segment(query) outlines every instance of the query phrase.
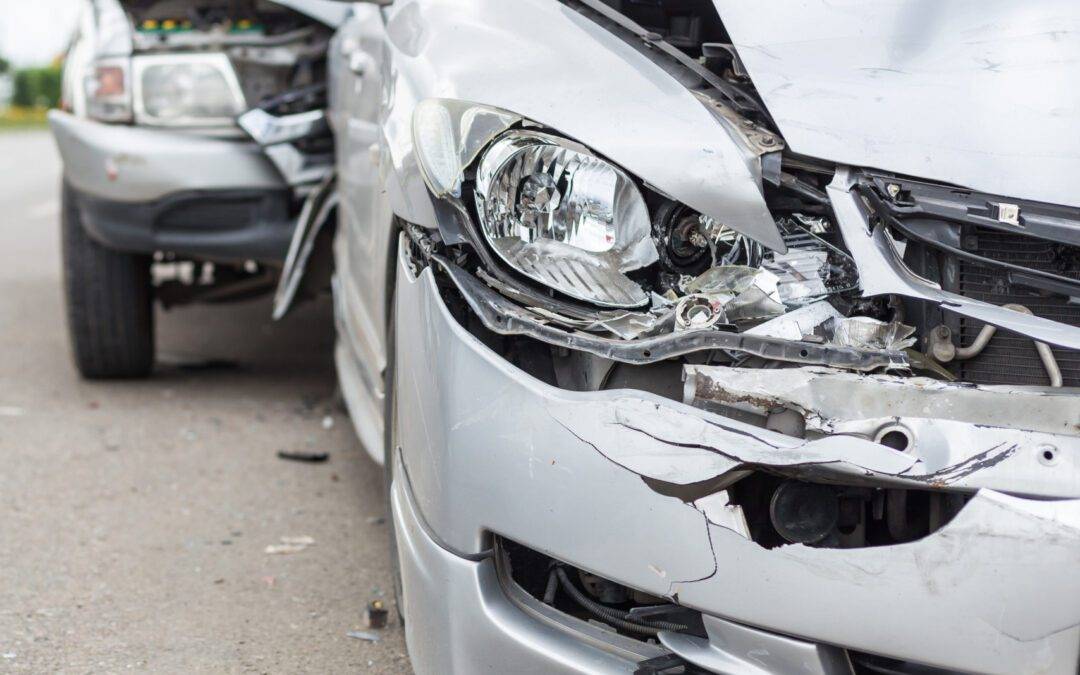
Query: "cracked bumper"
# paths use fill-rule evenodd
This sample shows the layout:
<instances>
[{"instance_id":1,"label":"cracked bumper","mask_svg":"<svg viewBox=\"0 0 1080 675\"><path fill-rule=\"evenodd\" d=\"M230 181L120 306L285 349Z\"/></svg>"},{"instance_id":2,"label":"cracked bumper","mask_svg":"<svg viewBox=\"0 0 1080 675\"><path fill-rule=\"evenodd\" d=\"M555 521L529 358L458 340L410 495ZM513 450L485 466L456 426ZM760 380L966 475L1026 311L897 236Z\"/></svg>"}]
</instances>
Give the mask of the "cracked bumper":
<instances>
[{"instance_id":1,"label":"cracked bumper","mask_svg":"<svg viewBox=\"0 0 1080 675\"><path fill-rule=\"evenodd\" d=\"M400 269L397 301L398 335L398 405L407 413L399 435L417 512L447 549L464 556L482 551L491 531L599 575L719 617L811 640L938 666L990 673L1076 673L1080 636L1080 500L1038 501L983 490L945 527L913 544L859 549L818 549L795 545L767 551L744 536L729 508L686 502L654 491L643 478L684 485L722 475L747 460L852 479L862 477L899 485L953 484L974 489L979 472L965 467L932 475L909 456L854 437L834 435L806 443L637 391L568 392L545 385L511 366L457 324L441 301L430 268L414 279L404 263ZM976 459L997 466L1018 455L1001 452ZM427 579L428 588L405 594L445 592L438 579ZM456 636L452 627L442 624L429 633ZM426 649L412 640L411 652Z\"/></svg>"}]
</instances>

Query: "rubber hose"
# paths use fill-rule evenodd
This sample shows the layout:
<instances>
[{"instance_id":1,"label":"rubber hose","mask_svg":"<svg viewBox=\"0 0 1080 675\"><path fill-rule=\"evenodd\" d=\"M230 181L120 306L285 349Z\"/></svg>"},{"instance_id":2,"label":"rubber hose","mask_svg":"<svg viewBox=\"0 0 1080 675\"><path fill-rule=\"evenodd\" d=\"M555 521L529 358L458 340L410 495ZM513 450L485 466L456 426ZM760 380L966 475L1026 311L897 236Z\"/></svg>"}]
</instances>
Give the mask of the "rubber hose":
<instances>
[{"instance_id":1,"label":"rubber hose","mask_svg":"<svg viewBox=\"0 0 1080 675\"><path fill-rule=\"evenodd\" d=\"M573 585L563 567L557 567L556 573L562 586L575 602L588 611L619 627L629 631L652 635L656 635L660 630L683 631L688 628L684 625L668 622L659 621L648 624L638 623L628 620L627 614L596 602L589 598Z\"/></svg>"}]
</instances>

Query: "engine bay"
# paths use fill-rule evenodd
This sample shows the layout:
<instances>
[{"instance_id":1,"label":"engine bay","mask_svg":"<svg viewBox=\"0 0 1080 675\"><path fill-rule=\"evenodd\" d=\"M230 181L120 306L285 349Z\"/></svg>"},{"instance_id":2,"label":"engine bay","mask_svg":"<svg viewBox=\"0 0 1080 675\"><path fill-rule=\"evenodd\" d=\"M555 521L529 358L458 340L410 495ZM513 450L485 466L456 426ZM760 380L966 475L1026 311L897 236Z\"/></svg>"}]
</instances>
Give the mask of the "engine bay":
<instances>
[{"instance_id":1,"label":"engine bay","mask_svg":"<svg viewBox=\"0 0 1080 675\"><path fill-rule=\"evenodd\" d=\"M211 2L188 0L139 0L124 2L132 32L132 43L135 53L156 54L197 52L220 52L228 56L248 106L260 106L287 91L308 87L324 87L326 80L326 51L332 32L330 28L294 10L266 0L218 0Z\"/></svg>"},{"instance_id":2,"label":"engine bay","mask_svg":"<svg viewBox=\"0 0 1080 675\"><path fill-rule=\"evenodd\" d=\"M857 260L829 193L841 167L786 150L710 1L662 2L574 0L568 4L628 40L664 44L655 57L664 61L674 48L700 66L685 69L683 80L724 109L723 117L744 131L748 147L759 156L763 195L783 245L770 246L639 182L648 209L656 260L626 274L644 293L638 307L597 307L574 296L576 281L546 289L490 251L472 213L490 201L483 171L467 175L463 209L445 211L471 245L445 251L447 264L466 269L449 274L455 284L471 284L471 274L492 292L489 305L515 300L524 333L550 340L561 329L557 342L617 361L642 364L677 356L737 367L814 365L922 376L949 382L1060 387L1080 384L1080 356L1076 350L1023 333L1021 323L1011 329L976 318L977 311L951 311L957 304L906 292L871 293L860 274L873 261ZM1078 210L1007 198L880 172L855 172L852 190L869 225L899 258L898 275L910 275L924 285L972 301L1061 324L1062 335L1080 329ZM537 210L537 199L566 198L550 184L537 193L521 193L517 214ZM763 147L762 138L775 138L773 149Z\"/></svg>"}]
</instances>

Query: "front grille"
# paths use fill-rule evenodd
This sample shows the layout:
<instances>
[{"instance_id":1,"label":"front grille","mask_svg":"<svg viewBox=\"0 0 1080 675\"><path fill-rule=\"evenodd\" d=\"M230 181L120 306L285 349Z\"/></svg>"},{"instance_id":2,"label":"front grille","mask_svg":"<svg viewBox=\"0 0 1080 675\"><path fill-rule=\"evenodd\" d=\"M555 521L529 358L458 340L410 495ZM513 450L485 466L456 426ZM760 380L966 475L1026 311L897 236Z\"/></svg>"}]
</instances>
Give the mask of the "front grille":
<instances>
[{"instance_id":1,"label":"front grille","mask_svg":"<svg viewBox=\"0 0 1080 675\"><path fill-rule=\"evenodd\" d=\"M178 202L159 215L156 224L166 230L186 230L195 231L244 229L257 222L261 200L258 196L235 199L194 199Z\"/></svg>"},{"instance_id":2,"label":"front grille","mask_svg":"<svg viewBox=\"0 0 1080 675\"><path fill-rule=\"evenodd\" d=\"M989 384L1047 385L1049 381L1033 342L1029 338L1000 329L979 357L958 363L958 376L965 381ZM1076 266L1077 253L1075 248L1018 234L980 228L965 235L965 248L983 257L1080 280L1080 267ZM1036 315L1080 328L1080 306L1060 297L1039 295L1010 285L1003 270L992 268L964 259L958 259L958 290L961 295L999 305L1014 303L1026 306ZM1064 386L1080 386L1080 351L1052 348L1062 372ZM968 345L975 339L984 323L967 317L960 319L961 344Z\"/></svg>"}]
</instances>

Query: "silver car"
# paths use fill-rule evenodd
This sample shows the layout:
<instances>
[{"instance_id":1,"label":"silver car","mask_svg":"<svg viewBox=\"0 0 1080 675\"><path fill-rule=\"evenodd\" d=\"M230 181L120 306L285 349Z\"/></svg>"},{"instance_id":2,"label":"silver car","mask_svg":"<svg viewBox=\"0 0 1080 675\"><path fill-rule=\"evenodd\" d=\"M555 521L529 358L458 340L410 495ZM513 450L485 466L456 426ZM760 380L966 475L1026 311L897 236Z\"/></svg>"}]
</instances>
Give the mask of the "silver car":
<instances>
[{"instance_id":1,"label":"silver car","mask_svg":"<svg viewBox=\"0 0 1080 675\"><path fill-rule=\"evenodd\" d=\"M418 672L1077 673L1080 638L1080 187L1080 6L1073 2L808 2L705 0L398 0L354 5L329 48L329 116L335 136L339 221L333 242L338 372L357 432L375 461L385 462L400 571L400 603L412 663Z\"/></svg>"}]
</instances>

